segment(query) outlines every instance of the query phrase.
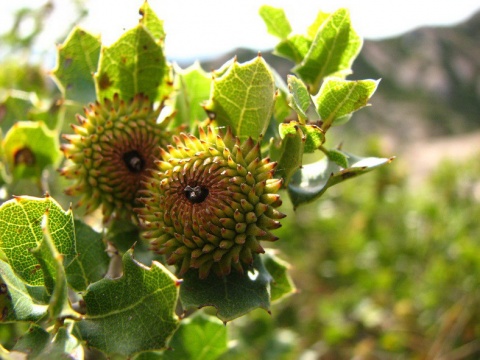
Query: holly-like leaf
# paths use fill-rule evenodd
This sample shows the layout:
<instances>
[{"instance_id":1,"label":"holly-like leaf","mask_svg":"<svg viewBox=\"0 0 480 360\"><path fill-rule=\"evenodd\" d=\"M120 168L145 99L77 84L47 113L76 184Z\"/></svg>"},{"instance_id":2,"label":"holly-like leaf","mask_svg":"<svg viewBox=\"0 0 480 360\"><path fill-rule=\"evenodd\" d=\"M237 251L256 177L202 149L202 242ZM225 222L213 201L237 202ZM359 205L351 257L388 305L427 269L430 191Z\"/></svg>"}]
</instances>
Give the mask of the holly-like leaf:
<instances>
[{"instance_id":1,"label":"holly-like leaf","mask_svg":"<svg viewBox=\"0 0 480 360\"><path fill-rule=\"evenodd\" d=\"M277 301L296 292L296 288L288 272L290 265L283 260L277 257L273 251L267 251L263 257L263 261L266 268L273 278L271 285L271 301Z\"/></svg>"},{"instance_id":2,"label":"holly-like leaf","mask_svg":"<svg viewBox=\"0 0 480 360\"><path fill-rule=\"evenodd\" d=\"M77 255L76 251L73 216L71 210L65 212L55 200L48 196L43 199L25 196L21 196L6 202L0 207L0 245L14 271L29 285L38 286L48 285L41 269L41 265L31 250L40 246L44 239L44 233L42 229L43 216L48 212L48 231L57 250L62 256L64 266L68 266Z\"/></svg>"},{"instance_id":3,"label":"holly-like leaf","mask_svg":"<svg viewBox=\"0 0 480 360\"><path fill-rule=\"evenodd\" d=\"M345 76L351 72L350 68L353 61L360 51L362 44L362 40L356 33L351 26L350 16L347 9L339 9L323 21L319 27L316 35L308 52L302 62L294 68L294 72L299 75L304 82L309 85L309 89L312 94L316 94L323 79L334 74Z\"/></svg>"},{"instance_id":4,"label":"holly-like leaf","mask_svg":"<svg viewBox=\"0 0 480 360\"><path fill-rule=\"evenodd\" d=\"M57 64L53 72L53 77L66 99L78 102L84 104L95 100L95 85L93 76L97 69L99 59L101 44L99 37L93 35L78 27L74 27L62 45L58 46Z\"/></svg>"},{"instance_id":5,"label":"holly-like leaf","mask_svg":"<svg viewBox=\"0 0 480 360\"><path fill-rule=\"evenodd\" d=\"M270 155L272 159L278 163L275 174L278 177L283 178L285 186L288 184L293 174L301 167L303 156L306 138L300 126L292 127L293 132L284 133L282 136L281 144L278 150L274 140L271 145L270 150ZM281 129L283 124L280 125Z\"/></svg>"},{"instance_id":6,"label":"holly-like leaf","mask_svg":"<svg viewBox=\"0 0 480 360\"><path fill-rule=\"evenodd\" d=\"M376 168L387 164L391 162L394 158L383 158L371 157L363 158L343 152L348 161L348 168L341 168L336 162L331 160L328 156L317 162L305 165L298 171L293 176L288 186L288 192L294 208L302 204L310 202L318 198L330 187L343 181L368 172Z\"/></svg>"},{"instance_id":7,"label":"holly-like leaf","mask_svg":"<svg viewBox=\"0 0 480 360\"><path fill-rule=\"evenodd\" d=\"M71 308L68 296L67 281L63 262L65 257L58 252L54 240L54 236L57 241L63 239L67 242L75 243L73 228L73 217L70 211L70 216L64 216L63 212L55 211L47 207L41 222L43 234L43 240L38 247L31 250L32 254L37 258L42 270L46 289L51 296L49 302L49 317L51 320L68 317L77 319L80 315ZM66 262L68 267L70 262Z\"/></svg>"},{"instance_id":8,"label":"holly-like leaf","mask_svg":"<svg viewBox=\"0 0 480 360\"><path fill-rule=\"evenodd\" d=\"M325 141L325 134L323 130L316 125L303 125L295 121L291 121L288 123L284 123L280 124L279 131L282 138L288 134L293 134L297 131L296 128L300 128L305 138L304 153L312 153L320 147Z\"/></svg>"},{"instance_id":9,"label":"holly-like leaf","mask_svg":"<svg viewBox=\"0 0 480 360\"><path fill-rule=\"evenodd\" d=\"M29 330L17 342L12 350L16 352L27 354L29 359L43 360L58 359L83 359L83 348L79 340L71 334L72 322L66 322L68 326L63 326L58 329L55 334L51 334L36 324L32 324Z\"/></svg>"},{"instance_id":10,"label":"holly-like leaf","mask_svg":"<svg viewBox=\"0 0 480 360\"><path fill-rule=\"evenodd\" d=\"M38 303L30 294L26 285L14 272L10 265L2 260L0 260L0 276L1 280L0 287L0 322L23 321L36 321L43 317L47 314L47 305Z\"/></svg>"},{"instance_id":11,"label":"holly-like leaf","mask_svg":"<svg viewBox=\"0 0 480 360\"><path fill-rule=\"evenodd\" d=\"M165 74L166 66L166 61L161 44L155 41L150 32L144 25L138 24L136 27L126 32L111 46L102 48L98 72L95 74L97 97L101 100L105 98L112 98L115 93L119 94L121 99L128 101L132 99L135 95L141 93L147 96L151 99L156 99Z\"/></svg>"},{"instance_id":12,"label":"holly-like leaf","mask_svg":"<svg viewBox=\"0 0 480 360\"><path fill-rule=\"evenodd\" d=\"M210 74L206 73L201 67L199 62L195 62L192 66L184 70L179 68L176 69L175 86L176 93L175 104L176 113L175 120L175 125L189 125L190 132L194 133L199 123L207 117L202 105L209 98L212 79Z\"/></svg>"},{"instance_id":13,"label":"holly-like leaf","mask_svg":"<svg viewBox=\"0 0 480 360\"><path fill-rule=\"evenodd\" d=\"M192 316L183 320L169 343L170 350L163 351L161 359L170 360L180 359L185 360L214 360L227 351L228 347L227 328L218 318L206 315L199 311ZM142 360L141 355L135 360Z\"/></svg>"},{"instance_id":14,"label":"holly-like leaf","mask_svg":"<svg viewBox=\"0 0 480 360\"><path fill-rule=\"evenodd\" d=\"M156 41L160 43L165 39L165 34L163 22L161 19L159 19L146 0L145 0L141 7L140 6L139 12L142 17L139 22L144 25L148 30Z\"/></svg>"},{"instance_id":15,"label":"holly-like leaf","mask_svg":"<svg viewBox=\"0 0 480 360\"><path fill-rule=\"evenodd\" d=\"M292 29L283 9L274 7L267 5L260 6L259 13L263 19L267 27L267 31L271 34L281 39L286 39L292 31Z\"/></svg>"},{"instance_id":16,"label":"holly-like leaf","mask_svg":"<svg viewBox=\"0 0 480 360\"><path fill-rule=\"evenodd\" d=\"M217 315L222 321L227 322L239 317L257 308L262 308L269 312L270 304L270 285L272 278L266 269L260 257L255 255L254 260L253 269L243 274L233 271L229 276L219 277L212 272L204 281L199 279L198 271L194 269L189 270L185 275L180 290L180 298L184 308L200 308L206 306L214 306L217 311Z\"/></svg>"},{"instance_id":17,"label":"holly-like leaf","mask_svg":"<svg viewBox=\"0 0 480 360\"><path fill-rule=\"evenodd\" d=\"M133 249L123 255L123 276L116 279L103 279L89 286L84 296L86 307L86 314L83 320L78 323L83 339L92 347L96 348L108 354L119 354L127 356L143 351L164 349L168 340L177 327L178 319L174 312L177 300L179 282L163 265L154 261L150 269L133 259Z\"/></svg>"},{"instance_id":18,"label":"holly-like leaf","mask_svg":"<svg viewBox=\"0 0 480 360\"><path fill-rule=\"evenodd\" d=\"M230 126L235 134L243 140L251 136L255 140L264 135L273 113L275 97L275 82L271 71L263 58L259 56L253 60L240 65L236 60L227 68L222 68L220 74L216 71L209 102L204 106L210 118L215 120L221 126Z\"/></svg>"},{"instance_id":19,"label":"holly-like leaf","mask_svg":"<svg viewBox=\"0 0 480 360\"><path fill-rule=\"evenodd\" d=\"M323 122L322 129L327 130L331 125L335 125L341 119L355 111L363 107L367 106L369 100L377 88L379 81L371 80L363 80L351 81L331 78L326 80L323 84L319 92L315 97L315 102Z\"/></svg>"},{"instance_id":20,"label":"holly-like leaf","mask_svg":"<svg viewBox=\"0 0 480 360\"><path fill-rule=\"evenodd\" d=\"M44 350L48 344L51 338L51 334L44 329L40 326L36 324L32 324L28 330L24 335L19 338L12 350L13 351L28 354L29 358L36 359L39 354Z\"/></svg>"},{"instance_id":21,"label":"holly-like leaf","mask_svg":"<svg viewBox=\"0 0 480 360\"><path fill-rule=\"evenodd\" d=\"M0 121L1 129L5 134L18 120L27 120L29 112L33 107L34 94L26 92L20 91L14 90L16 91L8 91L1 101L0 106Z\"/></svg>"},{"instance_id":22,"label":"holly-like leaf","mask_svg":"<svg viewBox=\"0 0 480 360\"><path fill-rule=\"evenodd\" d=\"M105 249L105 245L102 240L103 235L95 231L86 224L79 220L75 220L75 226L76 246L78 255L70 265L66 269L67 278L70 286L77 291L82 291L86 289L88 285L99 280L104 277L108 269L110 259Z\"/></svg>"},{"instance_id":23,"label":"holly-like leaf","mask_svg":"<svg viewBox=\"0 0 480 360\"><path fill-rule=\"evenodd\" d=\"M287 77L289 93L290 93L289 100L289 104L292 109L297 113L299 120L301 124L305 124L306 120L312 121L316 121L320 120L320 116L317 112L315 105L311 96L307 88L303 82L296 77L292 75L288 75Z\"/></svg>"},{"instance_id":24,"label":"holly-like leaf","mask_svg":"<svg viewBox=\"0 0 480 360\"><path fill-rule=\"evenodd\" d=\"M274 54L281 56L290 60L297 64L301 63L305 57L309 50L312 44L312 40L305 36L301 34L294 34L285 39L277 44L274 50Z\"/></svg>"},{"instance_id":25,"label":"holly-like leaf","mask_svg":"<svg viewBox=\"0 0 480 360\"><path fill-rule=\"evenodd\" d=\"M48 129L43 122L19 121L11 128L5 136L3 143L4 154L7 164L13 175L14 179L24 179L22 178L40 179L43 170L48 166L56 166L61 157L61 154L59 149L58 134Z\"/></svg>"}]
</instances>

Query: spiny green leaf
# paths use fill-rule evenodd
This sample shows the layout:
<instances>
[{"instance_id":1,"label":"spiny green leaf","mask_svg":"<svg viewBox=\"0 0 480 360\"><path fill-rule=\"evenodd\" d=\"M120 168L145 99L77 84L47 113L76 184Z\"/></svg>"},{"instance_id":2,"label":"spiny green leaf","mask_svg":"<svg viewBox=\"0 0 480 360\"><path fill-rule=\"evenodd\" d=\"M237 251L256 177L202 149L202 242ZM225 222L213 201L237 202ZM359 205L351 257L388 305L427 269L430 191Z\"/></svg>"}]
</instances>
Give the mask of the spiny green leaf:
<instances>
[{"instance_id":1,"label":"spiny green leaf","mask_svg":"<svg viewBox=\"0 0 480 360\"><path fill-rule=\"evenodd\" d=\"M103 279L89 286L84 296L86 307L85 319L78 323L83 338L89 345L109 354L119 354L127 356L143 351L164 349L169 338L178 326L178 319L174 312L178 296L178 280L165 268L159 262L153 262L149 269L133 259L133 251L129 250L123 257L123 276L116 279Z\"/></svg>"},{"instance_id":2,"label":"spiny green leaf","mask_svg":"<svg viewBox=\"0 0 480 360\"><path fill-rule=\"evenodd\" d=\"M200 122L208 118L202 106L203 103L208 100L210 93L212 79L211 74L206 73L201 67L198 61L191 66L185 70L178 68L176 69L175 86L176 93L175 104L176 113L175 120L175 125L189 125L190 132L194 133Z\"/></svg>"},{"instance_id":3,"label":"spiny green leaf","mask_svg":"<svg viewBox=\"0 0 480 360\"><path fill-rule=\"evenodd\" d=\"M347 9L339 9L324 20L318 29L316 36L310 48L303 61L294 68L294 72L299 75L302 80L309 85L309 89L312 94L317 93L321 83L324 78L333 74L345 76L351 72L350 68L353 61L360 51L362 44L362 40L356 33L351 26L349 13Z\"/></svg>"},{"instance_id":4,"label":"spiny green leaf","mask_svg":"<svg viewBox=\"0 0 480 360\"><path fill-rule=\"evenodd\" d=\"M164 30L163 21L159 19L146 0L142 5L139 10L139 12L142 17L139 22L144 25L148 30L156 41L160 43L164 40L166 35Z\"/></svg>"},{"instance_id":5,"label":"spiny green leaf","mask_svg":"<svg viewBox=\"0 0 480 360\"><path fill-rule=\"evenodd\" d=\"M165 74L166 66L166 62L161 45L157 43L145 26L140 23L138 26L128 31L119 38L115 43L108 47L102 48L100 59L99 69L95 76L97 93L97 97L101 100L105 98L112 98L115 93L119 94L121 99L129 101L137 94L142 93L152 99L156 99Z\"/></svg>"},{"instance_id":6,"label":"spiny green leaf","mask_svg":"<svg viewBox=\"0 0 480 360\"><path fill-rule=\"evenodd\" d=\"M64 43L58 47L57 63L53 73L53 77L66 99L76 101L80 103L87 103L95 100L95 85L93 75L97 69L99 59L101 44L99 37L93 35L76 26L70 33Z\"/></svg>"},{"instance_id":7,"label":"spiny green leaf","mask_svg":"<svg viewBox=\"0 0 480 360\"><path fill-rule=\"evenodd\" d=\"M227 350L227 328L218 318L206 315L199 311L192 316L187 318L181 322L179 327L173 336L169 344L171 349L162 353L162 359L169 359L174 360L178 359L187 360L215 360ZM135 360L140 360L143 358L139 357Z\"/></svg>"},{"instance_id":8,"label":"spiny green leaf","mask_svg":"<svg viewBox=\"0 0 480 360\"><path fill-rule=\"evenodd\" d=\"M240 65L236 60L219 75L215 72L216 76L213 81L213 85L209 100L205 106L206 110L211 118L217 121L219 126L230 126L235 134L242 139L250 137L256 140L263 136L267 128L273 113L275 97L275 82L271 71L263 58L259 56L253 60Z\"/></svg>"},{"instance_id":9,"label":"spiny green leaf","mask_svg":"<svg viewBox=\"0 0 480 360\"><path fill-rule=\"evenodd\" d=\"M267 31L271 34L281 39L285 39L291 33L292 29L283 9L274 7L267 5L260 6L259 13L263 19L267 27Z\"/></svg>"},{"instance_id":10,"label":"spiny green leaf","mask_svg":"<svg viewBox=\"0 0 480 360\"><path fill-rule=\"evenodd\" d=\"M315 125L304 125L299 123L295 121L291 121L288 123L284 123L280 124L279 131L282 137L286 136L286 134L293 134L297 132L296 127L300 128L305 138L304 141L304 148L303 152L308 153L312 153L319 148L325 141L325 135L322 129Z\"/></svg>"},{"instance_id":11,"label":"spiny green leaf","mask_svg":"<svg viewBox=\"0 0 480 360\"><path fill-rule=\"evenodd\" d=\"M253 269L244 274L240 274L236 271L227 276L219 277L212 272L205 280L199 280L198 271L194 269L189 270L185 275L180 290L180 298L184 308L198 308L206 306L214 306L217 311L217 316L224 322L230 321L247 313L257 308L262 308L269 312L270 304L270 284L272 277L265 268L260 256L255 256L254 259Z\"/></svg>"},{"instance_id":12,"label":"spiny green leaf","mask_svg":"<svg viewBox=\"0 0 480 360\"><path fill-rule=\"evenodd\" d=\"M22 321L36 321L43 317L47 314L47 306L43 304L39 304L35 299L33 299L25 284L14 272L9 264L1 260L0 261L0 276L1 280L0 289L0 310L1 322Z\"/></svg>"},{"instance_id":13,"label":"spiny green leaf","mask_svg":"<svg viewBox=\"0 0 480 360\"><path fill-rule=\"evenodd\" d=\"M301 63L305 57L309 50L312 44L312 40L305 36L301 34L293 34L276 45L274 52L276 55L281 56L290 60L297 64Z\"/></svg>"},{"instance_id":14,"label":"spiny green leaf","mask_svg":"<svg viewBox=\"0 0 480 360\"><path fill-rule=\"evenodd\" d=\"M323 122L322 128L326 131L331 125L335 125L337 121L357 110L367 105L369 100L377 88L379 81L373 80L363 80L351 81L331 78L326 80L322 85L321 89L314 99Z\"/></svg>"},{"instance_id":15,"label":"spiny green leaf","mask_svg":"<svg viewBox=\"0 0 480 360\"><path fill-rule=\"evenodd\" d=\"M73 230L73 216L58 220L57 216L61 214L57 211L46 208L41 224L43 235L43 240L38 247L31 250L32 254L36 257L42 269L45 285L48 291L51 295L49 302L49 318L53 320L66 317L73 318L78 318L80 315L71 308L68 296L67 280L63 263L64 258L58 251L55 244L54 237L57 239L63 239L67 242L75 242L75 236Z\"/></svg>"},{"instance_id":16,"label":"spiny green leaf","mask_svg":"<svg viewBox=\"0 0 480 360\"><path fill-rule=\"evenodd\" d=\"M42 220L48 209L48 230L58 251L63 257L63 265L68 266L76 255L73 215L69 209L66 213L55 200L48 196L43 199L24 196L5 202L0 208L0 245L14 271L29 285L45 285L45 279L37 258L32 254L31 250L38 247L43 241Z\"/></svg>"},{"instance_id":17,"label":"spiny green leaf","mask_svg":"<svg viewBox=\"0 0 480 360\"><path fill-rule=\"evenodd\" d=\"M56 333L52 335L49 342L42 350L42 352L34 359L39 360L64 359L83 359L84 353L82 343L76 337L71 334L72 322L67 326L60 327Z\"/></svg>"},{"instance_id":18,"label":"spiny green leaf","mask_svg":"<svg viewBox=\"0 0 480 360\"><path fill-rule=\"evenodd\" d=\"M283 260L277 257L273 251L267 251L263 258L264 263L266 268L273 278L271 285L271 300L275 301L279 300L296 292L295 286L288 272L290 265Z\"/></svg>"},{"instance_id":19,"label":"spiny green leaf","mask_svg":"<svg viewBox=\"0 0 480 360\"><path fill-rule=\"evenodd\" d=\"M307 88L303 82L296 77L292 75L288 75L287 77L289 93L290 93L289 100L289 104L292 109L296 112L299 118L300 123L304 125L307 120L312 121L316 121L320 120L320 116L317 112L315 105L311 96Z\"/></svg>"},{"instance_id":20,"label":"spiny green leaf","mask_svg":"<svg viewBox=\"0 0 480 360\"><path fill-rule=\"evenodd\" d=\"M363 158L343 152L348 160L348 168L341 168L336 162L326 157L319 161L314 163L305 165L298 171L293 176L288 186L288 192L293 205L296 207L302 204L310 202L318 198L330 187L343 181L368 172L380 166L386 165L391 162L394 158L379 158L373 157Z\"/></svg>"},{"instance_id":21,"label":"spiny green leaf","mask_svg":"<svg viewBox=\"0 0 480 360\"><path fill-rule=\"evenodd\" d=\"M307 32L307 37L312 40L314 40L316 36L321 25L329 18L330 14L322 11L319 11L316 18L312 24L308 27Z\"/></svg>"},{"instance_id":22,"label":"spiny green leaf","mask_svg":"<svg viewBox=\"0 0 480 360\"><path fill-rule=\"evenodd\" d=\"M79 340L71 334L72 322L66 322L68 326L63 326L58 329L55 334L51 334L38 325L32 324L28 332L19 339L12 350L16 352L24 353L28 355L28 359L42 360L59 359L83 359L83 348Z\"/></svg>"},{"instance_id":23,"label":"spiny green leaf","mask_svg":"<svg viewBox=\"0 0 480 360\"><path fill-rule=\"evenodd\" d=\"M4 154L7 164L13 175L14 179L33 179L38 180L41 178L42 172L47 166L51 165L56 166L61 157L57 133L48 129L43 122L19 121L11 128L5 136L3 143Z\"/></svg>"},{"instance_id":24,"label":"spiny green leaf","mask_svg":"<svg viewBox=\"0 0 480 360\"><path fill-rule=\"evenodd\" d=\"M76 246L78 255L70 265L66 269L67 278L70 286L77 291L82 291L86 289L88 285L103 278L107 271L110 259L105 249L105 245L102 240L103 235L95 231L80 220L75 220L75 226Z\"/></svg>"},{"instance_id":25,"label":"spiny green leaf","mask_svg":"<svg viewBox=\"0 0 480 360\"><path fill-rule=\"evenodd\" d=\"M302 164L302 160L303 156L306 138L300 126L295 126L291 128L294 131L283 134L280 147L277 151L275 142L272 142L270 150L270 157L278 163L275 174L277 177L281 177L284 181L284 185L288 184L293 174L299 169ZM280 127L281 129L283 124L282 123Z\"/></svg>"},{"instance_id":26,"label":"spiny green leaf","mask_svg":"<svg viewBox=\"0 0 480 360\"><path fill-rule=\"evenodd\" d=\"M34 105L34 101L35 97L34 93L30 93L22 91L8 91L2 99L0 106L0 121L1 129L3 133L7 133L10 129L17 121L22 120L27 120L29 112L30 112Z\"/></svg>"},{"instance_id":27,"label":"spiny green leaf","mask_svg":"<svg viewBox=\"0 0 480 360\"><path fill-rule=\"evenodd\" d=\"M18 352L28 354L29 358L36 359L39 354L43 351L48 344L52 335L40 326L36 324L32 324L28 330L24 335L20 337L12 350Z\"/></svg>"}]
</instances>

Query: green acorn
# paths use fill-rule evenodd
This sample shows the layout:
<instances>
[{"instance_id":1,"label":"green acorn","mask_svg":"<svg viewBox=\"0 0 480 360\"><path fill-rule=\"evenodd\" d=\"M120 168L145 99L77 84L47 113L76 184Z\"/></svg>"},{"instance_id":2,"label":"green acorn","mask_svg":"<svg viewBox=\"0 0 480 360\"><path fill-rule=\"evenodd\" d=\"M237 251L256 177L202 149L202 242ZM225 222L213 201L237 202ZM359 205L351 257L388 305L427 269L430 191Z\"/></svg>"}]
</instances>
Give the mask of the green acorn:
<instances>
[{"instance_id":1,"label":"green acorn","mask_svg":"<svg viewBox=\"0 0 480 360\"><path fill-rule=\"evenodd\" d=\"M145 206L136 210L145 229L144 237L150 240L152 250L165 255L169 264L179 264L179 274L183 275L189 268L199 268L199 278L206 278L212 269L219 276L228 275L233 268L240 272L244 272L244 266L252 266L254 254L265 252L259 241L274 241L279 239L269 231L281 226L278 220L286 216L275 209L282 204L278 193L283 181L272 177L277 163L261 158L260 144L250 139L241 144L239 139L228 129L225 136L215 135L211 127L206 132L201 129L199 138L185 133L173 137L176 146L167 146L166 150L160 149L161 160L157 161L158 171L152 171L152 175L145 183L146 189L141 191L141 201Z\"/></svg>"},{"instance_id":2,"label":"green acorn","mask_svg":"<svg viewBox=\"0 0 480 360\"><path fill-rule=\"evenodd\" d=\"M138 192L142 187L142 178L155 166L154 161L160 155L159 146L166 146L171 138L171 134L165 130L166 123L157 124L161 107L154 108L153 104L147 97L137 94L131 102L124 102L116 93L112 100L107 99L102 103L96 102L85 109L85 116L76 115L80 126L72 125L76 134L63 136L70 144L62 144L62 149L69 163L59 172L67 178L75 179L76 183L67 189L66 194L74 196L83 195L78 205L86 205L87 213L101 207L106 220L114 214L118 217L129 217L135 204Z\"/></svg>"}]
</instances>

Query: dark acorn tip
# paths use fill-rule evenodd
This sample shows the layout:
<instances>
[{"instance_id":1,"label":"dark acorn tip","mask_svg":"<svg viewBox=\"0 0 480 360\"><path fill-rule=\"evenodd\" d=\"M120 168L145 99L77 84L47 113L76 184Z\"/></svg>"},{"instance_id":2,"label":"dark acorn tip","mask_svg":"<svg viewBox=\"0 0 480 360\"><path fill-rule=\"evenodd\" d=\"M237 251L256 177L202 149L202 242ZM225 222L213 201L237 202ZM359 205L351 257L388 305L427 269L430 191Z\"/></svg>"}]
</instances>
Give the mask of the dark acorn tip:
<instances>
[{"instance_id":1,"label":"dark acorn tip","mask_svg":"<svg viewBox=\"0 0 480 360\"><path fill-rule=\"evenodd\" d=\"M194 204L201 203L206 199L209 193L209 192L208 188L200 186L196 186L192 187L188 185L187 185L184 190L185 195L188 201Z\"/></svg>"}]
</instances>

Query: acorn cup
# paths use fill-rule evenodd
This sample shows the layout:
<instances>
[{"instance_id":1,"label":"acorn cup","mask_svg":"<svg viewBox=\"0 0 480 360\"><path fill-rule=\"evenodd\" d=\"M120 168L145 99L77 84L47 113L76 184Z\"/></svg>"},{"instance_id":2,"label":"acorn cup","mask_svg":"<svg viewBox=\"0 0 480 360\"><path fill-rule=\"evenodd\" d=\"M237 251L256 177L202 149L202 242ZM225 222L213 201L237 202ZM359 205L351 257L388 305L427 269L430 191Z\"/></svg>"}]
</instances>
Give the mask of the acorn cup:
<instances>
[{"instance_id":1,"label":"acorn cup","mask_svg":"<svg viewBox=\"0 0 480 360\"><path fill-rule=\"evenodd\" d=\"M85 116L77 115L78 125L72 125L75 134L62 136L70 143L60 146L68 160L67 165L58 171L67 178L77 180L74 184L66 189L66 194L74 196L83 195L77 205L85 205L87 214L101 207L105 222L113 216L120 218L131 218L139 190L143 187L142 180L149 170L155 167L154 161L160 154L160 146L166 146L171 140L171 133L166 130L167 121L158 124L157 120L161 110L161 106L155 108L152 102L145 96L138 94L130 102L122 101L116 93L112 99L105 99L103 103L96 102L85 108Z\"/></svg>"},{"instance_id":2,"label":"acorn cup","mask_svg":"<svg viewBox=\"0 0 480 360\"><path fill-rule=\"evenodd\" d=\"M276 209L282 203L278 192L282 185L282 180L273 178L276 163L261 157L260 144L250 138L241 144L228 127L225 137L215 134L210 126L206 132L200 128L199 138L189 134L182 133L178 136L173 136L175 146L169 145L164 149L160 149L161 160L156 162L156 169L146 181L139 200L145 206L135 209L144 230L143 236L150 241L151 249L157 253L166 255L168 265L179 265L179 276L183 275L191 268L199 269L199 277L203 279L207 277L212 269L218 276L228 275L232 268L241 273L253 263L253 254L265 252L259 241L274 241L279 239L269 231L282 226L278 220L286 216Z\"/></svg>"}]
</instances>

